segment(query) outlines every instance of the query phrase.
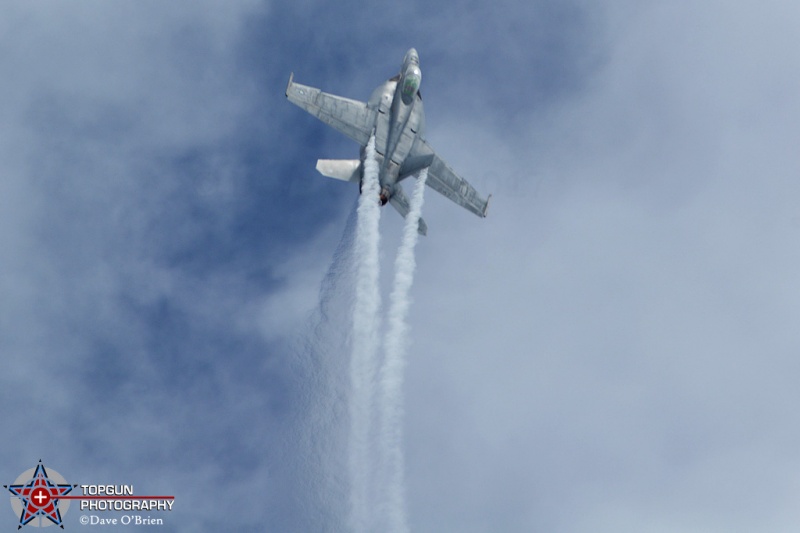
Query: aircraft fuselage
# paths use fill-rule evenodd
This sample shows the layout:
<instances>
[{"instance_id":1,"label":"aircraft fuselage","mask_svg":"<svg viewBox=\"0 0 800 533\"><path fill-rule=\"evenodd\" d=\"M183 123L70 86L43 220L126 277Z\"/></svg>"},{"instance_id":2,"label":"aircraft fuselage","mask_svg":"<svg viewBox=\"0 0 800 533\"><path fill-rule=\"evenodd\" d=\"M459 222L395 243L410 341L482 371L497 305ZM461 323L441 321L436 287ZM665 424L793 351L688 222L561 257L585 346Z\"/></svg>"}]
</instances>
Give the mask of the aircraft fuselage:
<instances>
[{"instance_id":1,"label":"aircraft fuselage","mask_svg":"<svg viewBox=\"0 0 800 533\"><path fill-rule=\"evenodd\" d=\"M366 106L376 111L374 124L376 153L380 167L379 181L381 188L381 201L384 205L394 192L394 186L397 182L429 165L432 158L408 158L415 143L424 138L425 121L423 104L419 92L421 77L417 52L413 48L406 54L400 74L378 86L373 92ZM366 156L366 144L360 148L362 163Z\"/></svg>"},{"instance_id":2,"label":"aircraft fuselage","mask_svg":"<svg viewBox=\"0 0 800 533\"><path fill-rule=\"evenodd\" d=\"M405 218L410 211L410 203L399 182L408 176L427 168L426 185L462 207L481 217L486 217L489 199L483 197L442 159L425 140L425 118L422 100L419 92L421 73L417 51L412 48L406 54L399 74L378 86L367 103L324 92L317 88L293 82L291 73L286 89L286 96L291 102L361 145L360 160L343 160L321 159L317 161L317 170L325 176L348 182L363 182L367 145L374 136L376 157L379 167L380 201L384 204L388 202ZM419 233L425 234L428 226L419 218Z\"/></svg>"}]
</instances>

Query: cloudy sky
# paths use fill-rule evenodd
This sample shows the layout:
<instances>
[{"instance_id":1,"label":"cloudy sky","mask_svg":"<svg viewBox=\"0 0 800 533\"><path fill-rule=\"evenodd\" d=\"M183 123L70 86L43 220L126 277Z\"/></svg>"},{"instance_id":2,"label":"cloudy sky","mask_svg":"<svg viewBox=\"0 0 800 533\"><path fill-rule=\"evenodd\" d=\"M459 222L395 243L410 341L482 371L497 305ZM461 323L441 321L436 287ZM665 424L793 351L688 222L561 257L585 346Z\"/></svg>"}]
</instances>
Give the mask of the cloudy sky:
<instances>
[{"instance_id":1,"label":"cloudy sky","mask_svg":"<svg viewBox=\"0 0 800 533\"><path fill-rule=\"evenodd\" d=\"M315 174L315 158L356 158L357 146L285 101L284 88L291 70L297 81L361 100L394 73L411 45L420 53L430 144L481 191L494 194L488 218L482 221L429 190L424 211L431 231L418 245L406 394L406 455L409 523L414 532L707 532L796 531L800 520L800 206L800 49L797 45L800 9L794 2L469 1L443 2L209 2L7 2L0 17L0 330L3 485L41 460L73 483L128 483L139 493L174 494L177 502L162 531L341 531L346 500L346 323L348 272L341 272L356 190ZM391 211L382 212L383 283L388 284L402 221ZM65 528L79 530L79 511L69 511ZM12 528L16 519L9 505L0 518Z\"/></svg>"}]
</instances>

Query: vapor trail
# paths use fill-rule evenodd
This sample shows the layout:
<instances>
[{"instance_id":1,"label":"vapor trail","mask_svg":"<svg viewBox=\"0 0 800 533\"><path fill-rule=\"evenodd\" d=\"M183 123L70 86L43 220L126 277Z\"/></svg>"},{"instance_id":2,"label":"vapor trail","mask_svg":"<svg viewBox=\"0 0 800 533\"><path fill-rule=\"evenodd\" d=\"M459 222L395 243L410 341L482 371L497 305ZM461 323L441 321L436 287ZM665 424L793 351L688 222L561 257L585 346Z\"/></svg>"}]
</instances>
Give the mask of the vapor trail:
<instances>
[{"instance_id":1,"label":"vapor trail","mask_svg":"<svg viewBox=\"0 0 800 533\"><path fill-rule=\"evenodd\" d=\"M309 317L305 331L294 341L293 350L296 356L289 361L298 385L290 427L292 432L281 447L276 474L284 470L290 481L285 488L294 507L285 509L293 518L290 527L282 527L288 531L347 531L349 517L349 496L347 460L349 429L345 422L347 415L347 393L350 388L348 357L351 351L352 311L355 294L354 243L357 214L353 206L327 272L320 285L318 306Z\"/></svg>"},{"instance_id":2,"label":"vapor trail","mask_svg":"<svg viewBox=\"0 0 800 533\"><path fill-rule=\"evenodd\" d=\"M376 369L377 350L379 346L380 304L379 277L379 224L380 212L378 200L379 186L378 176L379 170L375 152L375 139L372 135L366 148L362 188L362 192L358 202L355 247L355 257L357 265L356 294L353 315L353 349L351 359L351 388L350 407L351 425L349 455L351 490L351 525L354 532L366 532L370 527L370 476L372 461L370 454L370 425L374 392L373 381Z\"/></svg>"},{"instance_id":3,"label":"vapor trail","mask_svg":"<svg viewBox=\"0 0 800 533\"><path fill-rule=\"evenodd\" d=\"M418 225L423 204L427 169L423 169L417 178L395 263L395 276L388 315L388 329L385 339L385 355L379 376L380 392L380 407L379 448L381 452L383 500L380 509L387 526L388 533L409 533L406 517L404 469L402 442L403 396L402 390L408 335L407 315L410 305L410 290L416 265L414 251L418 238Z\"/></svg>"}]
</instances>

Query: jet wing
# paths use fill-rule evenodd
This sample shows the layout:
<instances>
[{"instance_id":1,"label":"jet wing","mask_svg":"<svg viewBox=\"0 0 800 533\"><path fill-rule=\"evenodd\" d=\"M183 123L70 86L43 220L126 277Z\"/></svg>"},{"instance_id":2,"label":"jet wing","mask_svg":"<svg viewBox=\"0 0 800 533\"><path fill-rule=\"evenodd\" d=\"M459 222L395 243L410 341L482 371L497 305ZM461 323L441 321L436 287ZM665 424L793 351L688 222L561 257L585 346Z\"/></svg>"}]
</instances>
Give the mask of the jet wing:
<instances>
[{"instance_id":1,"label":"jet wing","mask_svg":"<svg viewBox=\"0 0 800 533\"><path fill-rule=\"evenodd\" d=\"M375 111L367 108L366 103L341 97L326 93L316 88L295 83L291 74L286 90L286 95L289 101L302 108L322 121L362 145L366 146L375 124Z\"/></svg>"},{"instance_id":2,"label":"jet wing","mask_svg":"<svg viewBox=\"0 0 800 533\"><path fill-rule=\"evenodd\" d=\"M428 172L427 185L454 202L481 217L486 217L489 199L483 199L479 194L468 182L453 171L445 161L441 159L425 141L418 140L413 149L411 155L422 160L427 159L431 160Z\"/></svg>"}]
</instances>

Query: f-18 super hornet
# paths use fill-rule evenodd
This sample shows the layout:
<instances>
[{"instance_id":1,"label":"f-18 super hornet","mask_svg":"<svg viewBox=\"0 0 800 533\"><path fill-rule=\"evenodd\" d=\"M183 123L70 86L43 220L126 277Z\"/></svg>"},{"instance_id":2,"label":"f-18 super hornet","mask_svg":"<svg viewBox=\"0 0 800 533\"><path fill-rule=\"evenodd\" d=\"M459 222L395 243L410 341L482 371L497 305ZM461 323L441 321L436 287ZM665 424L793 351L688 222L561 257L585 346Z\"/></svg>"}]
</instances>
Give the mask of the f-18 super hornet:
<instances>
[{"instance_id":1,"label":"f-18 super hornet","mask_svg":"<svg viewBox=\"0 0 800 533\"><path fill-rule=\"evenodd\" d=\"M290 77L285 94L290 101L357 142L361 145L360 160L318 160L316 168L322 175L346 181L362 183L366 148L370 138L374 133L376 156L379 167L380 201L382 205L390 203L404 218L410 210L409 201L399 182L405 178L427 168L428 174L426 183L436 191L480 217L486 217L489 199L483 199L468 182L453 171L434 151L425 140L425 120L422 100L419 90L421 79L419 56L412 47L405 55L400 73L377 87L366 103L326 93L318 89L293 82L293 72ZM420 218L418 231L424 236L427 232L427 225Z\"/></svg>"}]
</instances>

